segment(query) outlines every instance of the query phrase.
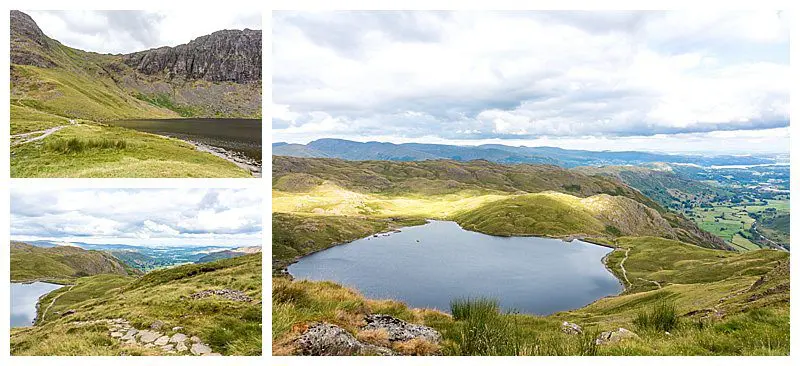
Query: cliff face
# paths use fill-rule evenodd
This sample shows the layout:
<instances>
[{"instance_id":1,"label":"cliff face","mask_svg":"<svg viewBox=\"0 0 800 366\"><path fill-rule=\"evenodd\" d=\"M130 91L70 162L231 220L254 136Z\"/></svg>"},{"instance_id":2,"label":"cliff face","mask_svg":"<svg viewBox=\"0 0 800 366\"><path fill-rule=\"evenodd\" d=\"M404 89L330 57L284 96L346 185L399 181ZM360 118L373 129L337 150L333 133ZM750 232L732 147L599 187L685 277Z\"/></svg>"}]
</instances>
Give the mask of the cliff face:
<instances>
[{"instance_id":1,"label":"cliff face","mask_svg":"<svg viewBox=\"0 0 800 366\"><path fill-rule=\"evenodd\" d=\"M50 50L49 39L41 30L31 17L26 14L15 10L10 11L10 26L11 32L10 55L12 64L26 65L30 65L44 68L55 67L56 63L51 58L47 56L47 52Z\"/></svg>"},{"instance_id":2,"label":"cliff face","mask_svg":"<svg viewBox=\"0 0 800 366\"><path fill-rule=\"evenodd\" d=\"M44 112L64 117L99 121L132 118L197 117L222 118L261 118L262 36L261 30L222 30L174 47L164 47L123 55L98 54L68 47L45 35L30 16L19 11L10 11L11 104L33 107Z\"/></svg>"},{"instance_id":3,"label":"cliff face","mask_svg":"<svg viewBox=\"0 0 800 366\"><path fill-rule=\"evenodd\" d=\"M262 71L261 63L262 57L262 31L246 29L244 30L222 30L196 39L186 44L173 47L165 47L124 55L123 59L124 63L141 73L148 75L159 75L163 74L170 79L201 80L216 82L252 83L261 81Z\"/></svg>"}]
</instances>

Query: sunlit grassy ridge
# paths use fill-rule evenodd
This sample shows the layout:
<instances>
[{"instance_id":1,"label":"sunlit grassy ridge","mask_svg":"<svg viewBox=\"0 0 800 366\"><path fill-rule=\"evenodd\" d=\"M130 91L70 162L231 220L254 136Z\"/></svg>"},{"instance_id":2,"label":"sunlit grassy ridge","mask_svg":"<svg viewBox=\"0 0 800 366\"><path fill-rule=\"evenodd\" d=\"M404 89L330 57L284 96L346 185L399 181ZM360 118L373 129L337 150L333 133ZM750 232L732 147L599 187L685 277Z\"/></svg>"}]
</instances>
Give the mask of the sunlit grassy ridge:
<instances>
[{"instance_id":1,"label":"sunlit grassy ridge","mask_svg":"<svg viewBox=\"0 0 800 366\"><path fill-rule=\"evenodd\" d=\"M188 143L155 135L142 133L122 128L91 125L67 126L43 140L11 147L11 177L249 177L250 173L231 162L197 150Z\"/></svg>"},{"instance_id":2,"label":"sunlit grassy ridge","mask_svg":"<svg viewBox=\"0 0 800 366\"><path fill-rule=\"evenodd\" d=\"M505 165L482 161L461 162L442 160L403 162L381 161L348 161L332 159L273 156L273 212L329 216L345 216L382 219L403 217L454 220L474 230L497 235L537 235L560 236L579 234L608 237L627 235L654 235L677 239L706 247L728 248L722 240L704 232L690 221L665 209L639 192L609 177L591 176L550 165Z\"/></svg>"},{"instance_id":3,"label":"sunlit grassy ridge","mask_svg":"<svg viewBox=\"0 0 800 366\"><path fill-rule=\"evenodd\" d=\"M10 256L10 273L11 281L22 281L45 280L56 282L70 282L79 277L90 276L99 274L110 273L122 275L133 274L137 272L112 256L102 251L86 250L75 247L63 247L41 248L18 242L12 242Z\"/></svg>"},{"instance_id":4,"label":"sunlit grassy ridge","mask_svg":"<svg viewBox=\"0 0 800 366\"><path fill-rule=\"evenodd\" d=\"M622 279L619 264L629 250L628 258L624 263L631 284L626 292L618 296L603 298L583 308L544 316L504 314L477 304L472 317L460 309L471 302L458 305L456 319L437 311L408 308L398 301L365 299L355 291L330 282L291 281L283 278L273 278L273 354L293 353L291 341L309 322L330 321L356 334L365 313L387 313L405 320L434 327L444 335L443 353L452 355L784 355L789 353L788 253L761 249L744 255L702 248L666 239L624 237L619 240L622 247L609 256L607 266ZM595 346L594 339L598 333L622 327L635 331L641 338L612 345ZM585 336L568 335L559 330L562 321L575 322L584 328ZM668 335L659 326L663 318L671 318ZM655 320L642 322L641 318L654 317L657 311L669 311ZM662 288L643 280L658 280Z\"/></svg>"},{"instance_id":5,"label":"sunlit grassy ridge","mask_svg":"<svg viewBox=\"0 0 800 366\"><path fill-rule=\"evenodd\" d=\"M127 347L109 336L108 329L105 325L78 326L72 322L120 317L129 320L135 328L144 329L157 320L164 322L167 329L177 326L183 327L183 333L198 336L216 351L226 355L261 355L261 300L262 296L261 267L261 253L207 263L186 265L151 272L139 278L104 275L80 278L74 287L57 289L40 300L43 305L56 300L46 316L35 327L13 328L11 334L11 354L16 355L118 355L159 354L159 348ZM188 295L207 289L229 289L243 291L253 302L237 302L213 296L200 299L190 299ZM65 318L56 314L70 309L76 313Z\"/></svg>"}]
</instances>

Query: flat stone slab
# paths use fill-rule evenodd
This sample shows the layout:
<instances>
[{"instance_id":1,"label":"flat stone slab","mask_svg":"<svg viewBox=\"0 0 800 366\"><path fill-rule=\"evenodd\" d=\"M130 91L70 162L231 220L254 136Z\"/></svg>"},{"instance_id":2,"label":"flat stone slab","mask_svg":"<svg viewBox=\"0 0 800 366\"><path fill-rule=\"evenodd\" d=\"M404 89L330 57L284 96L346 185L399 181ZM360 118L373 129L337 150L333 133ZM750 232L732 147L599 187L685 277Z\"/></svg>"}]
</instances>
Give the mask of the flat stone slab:
<instances>
[{"instance_id":1,"label":"flat stone slab","mask_svg":"<svg viewBox=\"0 0 800 366\"><path fill-rule=\"evenodd\" d=\"M190 350L192 354L197 355L202 355L207 354L212 352L211 348L204 344L200 343L194 343L191 348Z\"/></svg>"},{"instance_id":2,"label":"flat stone slab","mask_svg":"<svg viewBox=\"0 0 800 366\"><path fill-rule=\"evenodd\" d=\"M187 336L181 333L177 333L173 335L169 340L170 343L181 343L187 340L188 338Z\"/></svg>"},{"instance_id":3,"label":"flat stone slab","mask_svg":"<svg viewBox=\"0 0 800 366\"><path fill-rule=\"evenodd\" d=\"M154 344L158 346L163 346L168 344L170 338L167 336L161 336L156 341L155 339Z\"/></svg>"}]
</instances>

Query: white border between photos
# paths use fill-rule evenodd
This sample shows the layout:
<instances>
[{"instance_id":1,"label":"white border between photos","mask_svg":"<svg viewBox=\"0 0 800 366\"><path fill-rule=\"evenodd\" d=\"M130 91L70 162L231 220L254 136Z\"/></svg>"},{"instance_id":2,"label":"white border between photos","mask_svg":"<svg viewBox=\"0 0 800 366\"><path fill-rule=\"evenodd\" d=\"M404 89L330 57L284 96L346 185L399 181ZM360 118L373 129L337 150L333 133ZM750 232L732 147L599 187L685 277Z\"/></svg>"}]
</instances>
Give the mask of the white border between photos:
<instances>
[{"instance_id":1,"label":"white border between photos","mask_svg":"<svg viewBox=\"0 0 800 366\"><path fill-rule=\"evenodd\" d=\"M463 9L476 10L505 9L580 9L589 10L612 9L658 9L675 8L744 9L761 8L794 10L791 1L712 1L700 2L696 0L651 1L609 0L604 1L576 0L549 1L475 0L450 1L442 0L372 1L365 0L329 1L314 0L276 1L232 0L202 4L197 1L171 2L147 0L109 2L96 0L54 1L9 1L8 9L163 9L190 6L221 6L253 9L262 13L263 44L266 51L263 58L262 108L264 121L269 121L269 107L271 103L271 13L273 9L297 10L376 9ZM0 364L36 366L67 365L194 365L371 365L377 362L387 365L449 365L522 364L599 365L654 364L709 365L790 364L793 357L597 357L590 358L570 357L392 357L382 358L350 357L271 357L271 303L263 308L265 327L262 327L263 357L9 357L9 336L2 337L0 344ZM258 179L9 179L9 146L2 143L2 185L6 190L0 197L3 209L2 239L8 241L10 220L9 188L15 186L30 186L74 188L176 188L205 187L232 188L257 186L263 190L263 256L271 255L271 217L270 213L271 191L267 187L271 182L271 139L269 123L263 123L262 138L264 145L264 177ZM3 56L1 65L8 71L9 33L4 30L2 42ZM4 249L0 255L2 266L2 280L9 284L8 251ZM1 291L0 310L8 315L9 303L9 287L5 286ZM793 168L792 177L792 192L797 191L799 173ZM792 79L795 90L800 83L796 67L792 67ZM799 115L798 101L793 99L791 105L792 115ZM263 279L272 278L269 266L264 265L262 272ZM796 217L791 224L793 232L800 232L800 226ZM3 136L9 136L9 124L1 122ZM0 103L3 117L9 115L8 104ZM2 20L3 29L9 30L8 15L3 15ZM2 317L2 329L8 332L9 318ZM797 25L793 23L791 38L798 39ZM800 269L794 268L791 282L796 282ZM4 83L3 96L8 101L9 86ZM797 50L793 48L791 60L800 60ZM800 151L800 144L793 144L793 156ZM789 128L796 135L799 128L793 125ZM797 341L792 340L792 349L797 349ZM800 19L793 11L790 16ZM265 298L268 284L265 280Z\"/></svg>"}]
</instances>

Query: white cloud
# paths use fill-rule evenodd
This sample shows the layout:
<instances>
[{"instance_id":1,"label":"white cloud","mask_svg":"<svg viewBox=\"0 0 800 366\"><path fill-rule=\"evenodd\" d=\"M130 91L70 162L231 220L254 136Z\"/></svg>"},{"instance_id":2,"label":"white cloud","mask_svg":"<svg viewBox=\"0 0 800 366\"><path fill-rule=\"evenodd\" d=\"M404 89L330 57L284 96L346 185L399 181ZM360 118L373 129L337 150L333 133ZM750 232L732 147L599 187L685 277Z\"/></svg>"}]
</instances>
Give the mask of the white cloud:
<instances>
[{"instance_id":1,"label":"white cloud","mask_svg":"<svg viewBox=\"0 0 800 366\"><path fill-rule=\"evenodd\" d=\"M33 18L45 34L69 46L83 50L101 53L127 53L165 46L174 46L187 43L195 38L225 29L261 29L261 12L257 10L222 10L215 8L197 7L177 10L153 11L23 11Z\"/></svg>"},{"instance_id":2,"label":"white cloud","mask_svg":"<svg viewBox=\"0 0 800 366\"><path fill-rule=\"evenodd\" d=\"M310 13L276 12L273 18L273 141L305 142L326 136L363 140L373 136L393 136L394 141L432 137L448 140L468 138L486 140L602 137L607 140L623 137L664 135L771 129L788 127L789 78L788 49L788 21L774 12L691 12L534 12L378 13L362 12Z\"/></svg>"},{"instance_id":3,"label":"white cloud","mask_svg":"<svg viewBox=\"0 0 800 366\"><path fill-rule=\"evenodd\" d=\"M217 243L232 244L260 245L262 213L261 199L256 191L245 189L143 189L135 190L113 189L87 189L47 190L23 188L14 188L11 197L11 234L14 238L96 242L94 243L159 244L170 243L184 245Z\"/></svg>"}]
</instances>

